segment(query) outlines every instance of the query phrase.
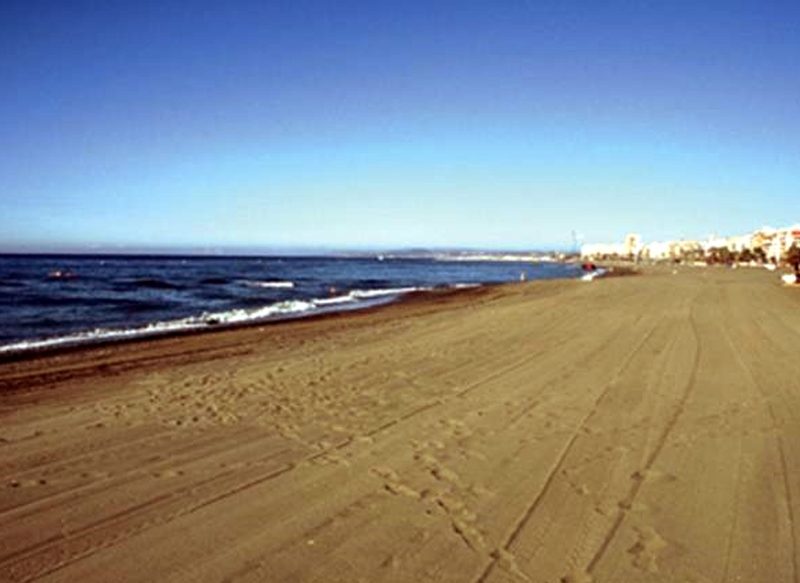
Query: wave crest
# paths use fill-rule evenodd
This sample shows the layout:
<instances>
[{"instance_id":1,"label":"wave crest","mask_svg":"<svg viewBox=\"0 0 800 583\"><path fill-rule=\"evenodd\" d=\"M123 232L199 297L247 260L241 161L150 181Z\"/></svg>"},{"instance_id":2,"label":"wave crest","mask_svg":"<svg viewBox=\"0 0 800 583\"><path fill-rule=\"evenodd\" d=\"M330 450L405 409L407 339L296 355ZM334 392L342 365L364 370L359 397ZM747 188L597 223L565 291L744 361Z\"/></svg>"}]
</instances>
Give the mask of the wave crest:
<instances>
[{"instance_id":1,"label":"wave crest","mask_svg":"<svg viewBox=\"0 0 800 583\"><path fill-rule=\"evenodd\" d=\"M217 326L234 325L262 321L294 318L315 313L326 313L343 310L354 309L383 304L409 293L423 291L431 291L432 287L403 287L399 288L369 289L356 289L342 295L325 298L286 300L254 308L238 308L217 312L206 312L199 315L170 320L152 322L145 325L128 328L99 328L55 337L25 340L0 346L0 355L35 350L42 350L60 347L116 341L192 331ZM458 283L450 287L459 287Z\"/></svg>"},{"instance_id":2,"label":"wave crest","mask_svg":"<svg viewBox=\"0 0 800 583\"><path fill-rule=\"evenodd\" d=\"M249 287L252 287L274 289L293 289L295 284L291 281L283 281L279 280L271 281L259 281L245 280L241 283Z\"/></svg>"}]
</instances>

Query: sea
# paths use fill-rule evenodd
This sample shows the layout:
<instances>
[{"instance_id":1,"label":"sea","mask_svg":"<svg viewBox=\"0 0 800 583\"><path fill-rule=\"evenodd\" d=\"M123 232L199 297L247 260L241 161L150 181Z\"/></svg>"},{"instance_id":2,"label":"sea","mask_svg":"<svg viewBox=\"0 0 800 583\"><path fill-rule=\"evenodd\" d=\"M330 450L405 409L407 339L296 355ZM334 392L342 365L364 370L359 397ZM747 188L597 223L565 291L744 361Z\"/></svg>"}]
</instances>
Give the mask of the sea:
<instances>
[{"instance_id":1,"label":"sea","mask_svg":"<svg viewBox=\"0 0 800 583\"><path fill-rule=\"evenodd\" d=\"M270 320L294 318L334 311L357 309L392 302L409 293L436 289L480 286L527 280L580 277L578 266L547 262L415 258L359 257L245 257L65 255L0 255L0 355L82 344L99 343Z\"/></svg>"}]
</instances>

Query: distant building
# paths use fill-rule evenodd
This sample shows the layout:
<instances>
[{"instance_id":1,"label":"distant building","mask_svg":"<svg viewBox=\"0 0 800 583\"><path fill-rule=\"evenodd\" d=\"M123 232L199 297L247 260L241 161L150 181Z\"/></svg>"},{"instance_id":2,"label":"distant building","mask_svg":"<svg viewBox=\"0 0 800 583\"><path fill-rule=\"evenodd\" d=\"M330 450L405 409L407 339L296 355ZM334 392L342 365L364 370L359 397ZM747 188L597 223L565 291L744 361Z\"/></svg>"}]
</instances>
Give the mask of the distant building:
<instances>
[{"instance_id":1,"label":"distant building","mask_svg":"<svg viewBox=\"0 0 800 583\"><path fill-rule=\"evenodd\" d=\"M729 250L733 252L740 253L746 250L751 248L752 235L742 235L738 236L728 237L726 241L726 245Z\"/></svg>"},{"instance_id":2,"label":"distant building","mask_svg":"<svg viewBox=\"0 0 800 583\"><path fill-rule=\"evenodd\" d=\"M584 259L603 259L620 258L626 254L626 248L624 244L617 243L607 244L600 243L598 244L585 244L581 246L581 257Z\"/></svg>"},{"instance_id":3,"label":"distant building","mask_svg":"<svg viewBox=\"0 0 800 583\"><path fill-rule=\"evenodd\" d=\"M755 231L751 235L750 249L754 250L757 249L761 249L765 250L771 243L777 232L777 230L771 227L763 227Z\"/></svg>"},{"instance_id":4,"label":"distant building","mask_svg":"<svg viewBox=\"0 0 800 583\"><path fill-rule=\"evenodd\" d=\"M775 230L774 234L765 249L766 255L769 260L778 263L783 260L786 255L793 244L800 246L800 225L797 224L790 227Z\"/></svg>"},{"instance_id":5,"label":"distant building","mask_svg":"<svg viewBox=\"0 0 800 583\"><path fill-rule=\"evenodd\" d=\"M713 249L718 249L727 248L728 244L728 239L724 237L720 237L712 235L707 240L702 242L701 245L702 250L706 253L708 253Z\"/></svg>"},{"instance_id":6,"label":"distant building","mask_svg":"<svg viewBox=\"0 0 800 583\"><path fill-rule=\"evenodd\" d=\"M652 242L644 246L641 255L643 259L651 261L663 261L671 258L672 243L668 242Z\"/></svg>"},{"instance_id":7,"label":"distant building","mask_svg":"<svg viewBox=\"0 0 800 583\"><path fill-rule=\"evenodd\" d=\"M642 236L635 233L628 233L625 237L625 250L628 255L637 255L642 248Z\"/></svg>"},{"instance_id":8,"label":"distant building","mask_svg":"<svg viewBox=\"0 0 800 583\"><path fill-rule=\"evenodd\" d=\"M638 234L631 233L626 235L624 242L624 246L625 254L631 257L637 257L642 247L641 240L641 236Z\"/></svg>"},{"instance_id":9,"label":"distant building","mask_svg":"<svg viewBox=\"0 0 800 583\"><path fill-rule=\"evenodd\" d=\"M581 246L581 257L585 259L593 260L602 259L637 259L642 248L641 236L637 234L627 234L623 243L599 244L585 244Z\"/></svg>"},{"instance_id":10,"label":"distant building","mask_svg":"<svg viewBox=\"0 0 800 583\"><path fill-rule=\"evenodd\" d=\"M682 261L694 263L715 262L735 262L739 260L750 263L767 260L777 263L783 261L792 245L800 246L800 223L790 227L778 229L765 226L749 234L723 237L713 235L703 241L684 240L643 243L640 235L633 233L627 235L622 243L600 244L584 244L581 248L581 257L588 260L639 259L656 262L663 261Z\"/></svg>"}]
</instances>

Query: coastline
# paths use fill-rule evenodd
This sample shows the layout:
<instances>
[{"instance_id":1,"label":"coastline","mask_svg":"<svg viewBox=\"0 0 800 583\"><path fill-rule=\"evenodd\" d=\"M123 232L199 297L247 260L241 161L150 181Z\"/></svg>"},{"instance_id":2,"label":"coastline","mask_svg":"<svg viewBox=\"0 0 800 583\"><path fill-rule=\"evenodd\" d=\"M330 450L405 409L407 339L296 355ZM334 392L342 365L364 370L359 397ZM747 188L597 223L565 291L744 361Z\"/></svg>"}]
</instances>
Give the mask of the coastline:
<instances>
[{"instance_id":1,"label":"coastline","mask_svg":"<svg viewBox=\"0 0 800 583\"><path fill-rule=\"evenodd\" d=\"M690 578L792 581L800 500L793 485L800 482L800 414L794 357L800 332L800 296L760 271L646 269L641 277L605 278L590 284L574 280L552 280L413 296L380 308L64 352L0 365L0 473L4 495L0 500L0 579L11 581L357 580L504 581L516 580L684 581Z\"/></svg>"},{"instance_id":2,"label":"coastline","mask_svg":"<svg viewBox=\"0 0 800 583\"><path fill-rule=\"evenodd\" d=\"M91 257L75 257L54 270L49 256L21 262L14 260L0 267L7 277L0 282L0 304L6 307L0 320L0 356L31 351L39 352L63 346L96 345L134 338L153 337L254 322L290 319L329 312L361 309L389 302L411 292L470 287L517 281L521 268L532 280L573 277L575 268L565 265L530 266L497 262L444 262L433 260L376 261L357 258L235 258L232 264L214 258L170 257L154 265L139 257L118 257L99 261Z\"/></svg>"},{"instance_id":3,"label":"coastline","mask_svg":"<svg viewBox=\"0 0 800 583\"><path fill-rule=\"evenodd\" d=\"M484 284L472 286L427 289L408 292L365 303L323 308L310 312L298 312L236 322L206 324L201 326L159 331L147 332L125 336L105 338L101 337L90 340L58 342L51 345L36 346L16 350L0 351L0 364L32 360L69 353L97 350L115 346L124 346L199 335L209 335L251 328L281 325L301 321L341 317L353 314L362 314L384 309L396 304L429 300L435 302L437 298L519 284L513 282L502 284ZM31 339L30 342L45 342L50 339ZM541 281L570 281L568 278ZM55 341L62 340L56 336Z\"/></svg>"}]
</instances>

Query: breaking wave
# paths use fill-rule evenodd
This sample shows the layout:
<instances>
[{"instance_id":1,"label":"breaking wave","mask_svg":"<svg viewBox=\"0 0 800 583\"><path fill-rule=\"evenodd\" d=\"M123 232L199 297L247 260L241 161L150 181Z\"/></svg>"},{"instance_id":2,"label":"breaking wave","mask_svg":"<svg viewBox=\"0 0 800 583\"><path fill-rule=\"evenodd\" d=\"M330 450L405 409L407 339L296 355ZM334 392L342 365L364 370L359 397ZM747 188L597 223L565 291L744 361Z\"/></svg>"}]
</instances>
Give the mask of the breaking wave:
<instances>
[{"instance_id":1,"label":"breaking wave","mask_svg":"<svg viewBox=\"0 0 800 583\"><path fill-rule=\"evenodd\" d=\"M432 287L401 287L381 289L354 289L343 295L305 300L286 300L254 308L238 308L224 311L206 312L196 316L153 322L140 326L99 328L47 338L24 340L0 346L0 354L16 353L34 350L43 350L61 347L116 341L207 329L211 327L243 324L252 322L287 319L348 309L356 309L378 305L389 302L406 294L421 291L431 291Z\"/></svg>"}]
</instances>

